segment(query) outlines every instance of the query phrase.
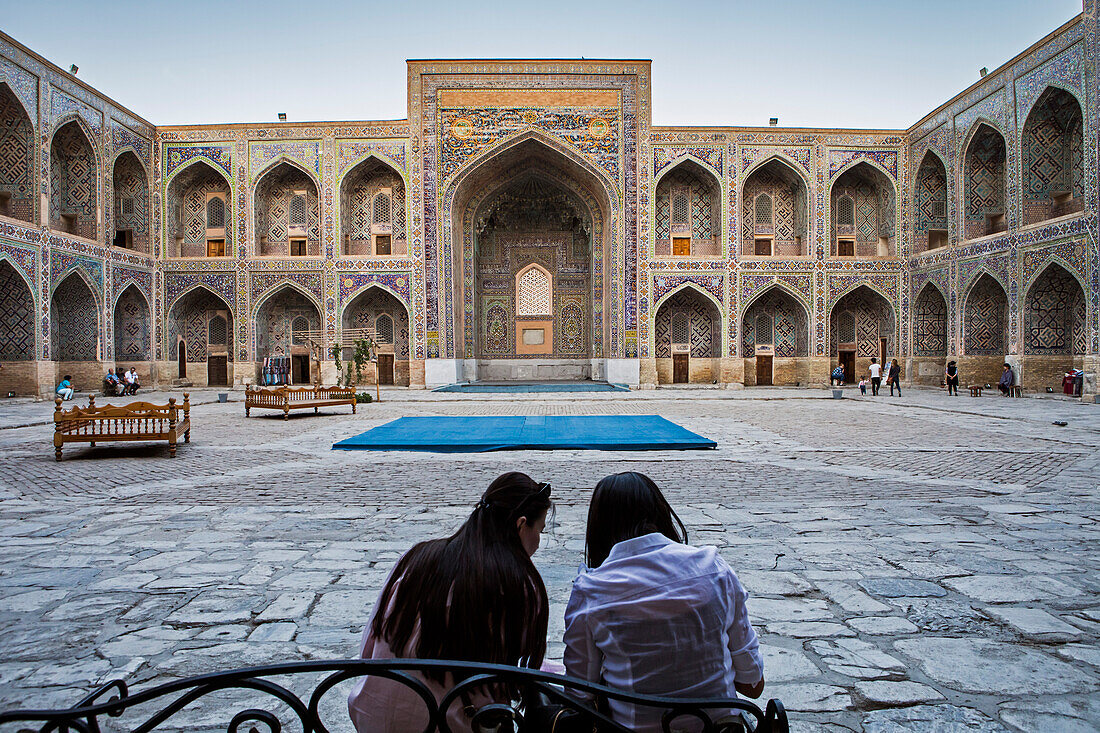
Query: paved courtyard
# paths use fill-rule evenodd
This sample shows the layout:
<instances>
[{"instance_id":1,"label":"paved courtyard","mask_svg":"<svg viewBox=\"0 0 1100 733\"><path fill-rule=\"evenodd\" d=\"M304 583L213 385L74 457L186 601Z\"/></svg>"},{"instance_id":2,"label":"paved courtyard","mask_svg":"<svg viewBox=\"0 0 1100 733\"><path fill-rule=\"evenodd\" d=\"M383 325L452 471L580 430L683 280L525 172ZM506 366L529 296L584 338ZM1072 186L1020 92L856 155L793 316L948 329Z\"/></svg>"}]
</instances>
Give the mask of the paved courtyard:
<instances>
[{"instance_id":1,"label":"paved courtyard","mask_svg":"<svg viewBox=\"0 0 1100 733\"><path fill-rule=\"evenodd\" d=\"M244 417L241 401L217 404L211 391L195 391L193 440L171 461L162 446L67 447L62 464L52 460L52 403L0 403L0 708L71 705L83 690L117 676L138 685L218 669L281 661L350 657L389 567L412 543L456 528L492 477L514 468L553 483L557 514L535 558L552 597L550 656L560 660L563 605L582 552L587 499L596 480L613 471L640 469L664 487L696 543L717 545L751 592L750 609L765 651L767 696L783 699L797 731L1091 731L1100 729L1100 487L1100 407L1055 399L949 398L936 390L907 390L904 397L829 399L822 390L766 389L740 391L663 389L625 394L458 395L393 390L352 417L344 407L322 415ZM494 415L504 414L659 414L719 442L715 451L658 453L524 452L458 455L329 451L332 442L402 415ZM228 721L212 703L191 720L195 727L224 729ZM332 729L349 730L333 692Z\"/></svg>"}]
</instances>

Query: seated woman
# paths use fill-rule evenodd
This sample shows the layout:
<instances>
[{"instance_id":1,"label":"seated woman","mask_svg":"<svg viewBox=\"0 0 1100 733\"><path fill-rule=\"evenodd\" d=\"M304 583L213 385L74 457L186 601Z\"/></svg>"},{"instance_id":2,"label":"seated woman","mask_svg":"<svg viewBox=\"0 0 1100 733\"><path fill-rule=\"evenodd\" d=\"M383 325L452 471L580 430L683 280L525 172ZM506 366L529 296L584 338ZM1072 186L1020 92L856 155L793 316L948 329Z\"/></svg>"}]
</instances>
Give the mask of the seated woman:
<instances>
[{"instance_id":1,"label":"seated woman","mask_svg":"<svg viewBox=\"0 0 1100 733\"><path fill-rule=\"evenodd\" d=\"M630 692L678 697L736 697L736 691L756 699L763 690L763 667L756 634L749 621L746 605L747 593L715 548L688 546L686 529L653 481L640 473L628 472L608 476L597 484L590 504L586 540L587 568L575 579L565 615L564 658L567 674ZM661 731L661 711L610 701L611 712L615 720L633 731ZM723 711L708 711L717 720ZM680 718L673 727L690 722Z\"/></svg>"},{"instance_id":2,"label":"seated woman","mask_svg":"<svg viewBox=\"0 0 1100 733\"><path fill-rule=\"evenodd\" d=\"M522 472L505 473L492 482L464 524L451 537L418 543L398 561L386 582L363 635L360 656L366 659L418 658L456 660L539 667L545 655L549 600L542 580L531 559L538 546L550 505L550 484L538 484ZM410 687L375 675L362 678L348 697L349 713L358 733L378 733L425 730L428 718L424 702ZM470 731L472 712L492 700L484 692L450 706L446 718L452 731ZM456 682L452 675L413 674L427 684L438 702Z\"/></svg>"},{"instance_id":3,"label":"seated woman","mask_svg":"<svg viewBox=\"0 0 1100 733\"><path fill-rule=\"evenodd\" d=\"M72 379L71 375L65 375L56 390L56 394L64 400L71 400L73 396L74 392L71 381Z\"/></svg>"}]
</instances>

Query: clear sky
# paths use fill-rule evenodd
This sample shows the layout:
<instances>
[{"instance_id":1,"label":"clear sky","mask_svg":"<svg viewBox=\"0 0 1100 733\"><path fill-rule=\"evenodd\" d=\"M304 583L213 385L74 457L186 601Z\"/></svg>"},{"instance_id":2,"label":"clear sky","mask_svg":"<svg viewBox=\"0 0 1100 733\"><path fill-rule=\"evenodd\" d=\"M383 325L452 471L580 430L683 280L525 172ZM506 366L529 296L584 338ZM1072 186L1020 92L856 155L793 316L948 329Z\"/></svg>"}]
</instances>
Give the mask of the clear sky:
<instances>
[{"instance_id":1,"label":"clear sky","mask_svg":"<svg viewBox=\"0 0 1100 733\"><path fill-rule=\"evenodd\" d=\"M981 66L992 70L1081 11L1081 0L778 0L701 2L694 0L595 0L440 2L325 0L210 1L164 2L160 0L0 0L2 30L63 68L78 64L80 78L156 124L274 121L281 111L292 121L393 119L406 117L406 58L606 58L653 59L653 118L656 125L763 125L775 115L783 126L905 128L976 80Z\"/></svg>"}]
</instances>

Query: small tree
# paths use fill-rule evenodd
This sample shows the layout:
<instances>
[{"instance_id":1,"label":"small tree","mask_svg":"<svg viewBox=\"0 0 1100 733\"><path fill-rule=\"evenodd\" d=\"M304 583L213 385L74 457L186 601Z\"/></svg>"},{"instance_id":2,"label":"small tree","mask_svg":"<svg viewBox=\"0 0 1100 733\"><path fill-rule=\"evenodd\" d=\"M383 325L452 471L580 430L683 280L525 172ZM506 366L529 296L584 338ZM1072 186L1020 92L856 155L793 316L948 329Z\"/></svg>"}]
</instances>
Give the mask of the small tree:
<instances>
[{"instance_id":1,"label":"small tree","mask_svg":"<svg viewBox=\"0 0 1100 733\"><path fill-rule=\"evenodd\" d=\"M362 366L374 358L375 344L370 338L360 338L353 341L352 361L344 366L342 372L344 386L352 386L358 384L362 381ZM340 359L341 346L335 344L332 349L332 354L338 374L340 374L342 366ZM354 372L354 381L351 379Z\"/></svg>"}]
</instances>

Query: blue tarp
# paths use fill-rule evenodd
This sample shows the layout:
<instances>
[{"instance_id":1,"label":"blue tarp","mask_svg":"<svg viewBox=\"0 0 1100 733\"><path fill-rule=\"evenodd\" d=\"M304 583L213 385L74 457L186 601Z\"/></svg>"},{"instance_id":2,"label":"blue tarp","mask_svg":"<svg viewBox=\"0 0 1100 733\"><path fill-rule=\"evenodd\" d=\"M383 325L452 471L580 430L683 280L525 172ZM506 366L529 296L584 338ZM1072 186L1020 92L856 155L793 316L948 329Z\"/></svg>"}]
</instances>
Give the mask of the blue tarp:
<instances>
[{"instance_id":1,"label":"blue tarp","mask_svg":"<svg viewBox=\"0 0 1100 733\"><path fill-rule=\"evenodd\" d=\"M457 417L403 417L334 444L332 449L351 450L397 450L451 453L538 449L647 450L714 449L718 444L657 415L626 416L525 416Z\"/></svg>"}]
</instances>

